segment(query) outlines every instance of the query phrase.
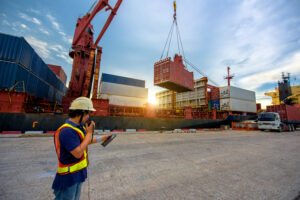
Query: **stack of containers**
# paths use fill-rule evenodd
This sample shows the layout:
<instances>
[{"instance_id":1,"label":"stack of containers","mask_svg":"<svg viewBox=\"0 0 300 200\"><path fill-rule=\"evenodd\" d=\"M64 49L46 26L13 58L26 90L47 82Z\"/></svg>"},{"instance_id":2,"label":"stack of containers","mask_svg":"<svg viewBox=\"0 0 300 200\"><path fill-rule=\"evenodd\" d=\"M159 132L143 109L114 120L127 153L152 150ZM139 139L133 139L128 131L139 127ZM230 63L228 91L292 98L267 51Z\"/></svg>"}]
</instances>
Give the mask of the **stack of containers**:
<instances>
[{"instance_id":1,"label":"stack of containers","mask_svg":"<svg viewBox=\"0 0 300 200\"><path fill-rule=\"evenodd\" d=\"M19 87L13 88L18 91L24 91L29 94L35 95L41 98L44 98L52 102L57 102L61 103L62 98L64 95L67 89L65 85L55 74L43 61L23 37L18 37L0 33L0 89L9 89L17 83Z\"/></svg>"},{"instance_id":2,"label":"stack of containers","mask_svg":"<svg viewBox=\"0 0 300 200\"><path fill-rule=\"evenodd\" d=\"M255 92L231 86L220 87L220 109L223 110L228 111L245 112L256 113L256 101Z\"/></svg>"},{"instance_id":3,"label":"stack of containers","mask_svg":"<svg viewBox=\"0 0 300 200\"><path fill-rule=\"evenodd\" d=\"M139 107L143 107L148 101L148 90L145 86L145 81L136 79L119 76L103 73L102 76L100 84L100 90L101 98L109 100L109 104L114 105L124 106Z\"/></svg>"},{"instance_id":4,"label":"stack of containers","mask_svg":"<svg viewBox=\"0 0 300 200\"><path fill-rule=\"evenodd\" d=\"M209 97L208 98L209 100L208 105L209 103L209 108L212 109L220 110L220 92L219 88L215 87L213 88L211 88L211 90L209 94L208 93Z\"/></svg>"}]
</instances>

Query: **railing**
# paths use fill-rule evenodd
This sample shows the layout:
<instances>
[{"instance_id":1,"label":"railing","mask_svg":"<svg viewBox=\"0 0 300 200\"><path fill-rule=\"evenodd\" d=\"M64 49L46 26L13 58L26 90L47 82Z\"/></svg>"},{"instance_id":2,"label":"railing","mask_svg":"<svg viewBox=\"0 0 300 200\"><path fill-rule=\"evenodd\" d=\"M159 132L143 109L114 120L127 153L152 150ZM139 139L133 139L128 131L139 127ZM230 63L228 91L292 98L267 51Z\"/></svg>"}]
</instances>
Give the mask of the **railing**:
<instances>
[{"instance_id":1,"label":"railing","mask_svg":"<svg viewBox=\"0 0 300 200\"><path fill-rule=\"evenodd\" d=\"M247 131L258 130L258 126L257 123L249 122L250 123L240 122L232 122L232 130L243 130Z\"/></svg>"}]
</instances>

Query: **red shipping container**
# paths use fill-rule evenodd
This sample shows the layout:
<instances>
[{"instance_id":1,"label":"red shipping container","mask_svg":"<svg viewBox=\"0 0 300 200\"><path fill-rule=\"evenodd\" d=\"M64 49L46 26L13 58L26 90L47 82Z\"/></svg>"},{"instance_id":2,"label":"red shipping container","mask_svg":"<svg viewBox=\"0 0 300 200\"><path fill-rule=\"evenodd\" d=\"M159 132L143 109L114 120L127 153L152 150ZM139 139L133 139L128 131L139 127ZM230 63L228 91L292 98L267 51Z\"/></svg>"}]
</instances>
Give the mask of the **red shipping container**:
<instances>
[{"instance_id":1,"label":"red shipping container","mask_svg":"<svg viewBox=\"0 0 300 200\"><path fill-rule=\"evenodd\" d=\"M186 70L182 60L182 56L180 56L176 54L174 57L174 61L171 61L171 58L169 57L163 60L158 61L154 65L154 85L158 86L174 91L179 92L183 92L190 91L194 90L194 85L193 72L190 72Z\"/></svg>"},{"instance_id":2,"label":"red shipping container","mask_svg":"<svg viewBox=\"0 0 300 200\"><path fill-rule=\"evenodd\" d=\"M64 71L61 66L53 65L48 64L48 68L49 66L50 68L59 78L65 85L66 83L66 75Z\"/></svg>"},{"instance_id":3,"label":"red shipping container","mask_svg":"<svg viewBox=\"0 0 300 200\"><path fill-rule=\"evenodd\" d=\"M211 97L211 92L207 92L207 99L208 101L212 100Z\"/></svg>"},{"instance_id":4,"label":"red shipping container","mask_svg":"<svg viewBox=\"0 0 300 200\"><path fill-rule=\"evenodd\" d=\"M216 88L211 88L211 100L216 100L220 99L220 92L219 88L215 87Z\"/></svg>"},{"instance_id":5,"label":"red shipping container","mask_svg":"<svg viewBox=\"0 0 300 200\"><path fill-rule=\"evenodd\" d=\"M95 116L108 116L109 100L105 99L92 99L93 103L93 105L96 110L92 115Z\"/></svg>"},{"instance_id":6,"label":"red shipping container","mask_svg":"<svg viewBox=\"0 0 300 200\"><path fill-rule=\"evenodd\" d=\"M282 121L296 121L300 122L300 109L294 106L292 106L283 104L281 105L275 105L267 106L266 110L268 111L266 112L277 112L279 114Z\"/></svg>"},{"instance_id":7,"label":"red shipping container","mask_svg":"<svg viewBox=\"0 0 300 200\"><path fill-rule=\"evenodd\" d=\"M261 103L258 103L256 104L257 112L261 112Z\"/></svg>"}]
</instances>

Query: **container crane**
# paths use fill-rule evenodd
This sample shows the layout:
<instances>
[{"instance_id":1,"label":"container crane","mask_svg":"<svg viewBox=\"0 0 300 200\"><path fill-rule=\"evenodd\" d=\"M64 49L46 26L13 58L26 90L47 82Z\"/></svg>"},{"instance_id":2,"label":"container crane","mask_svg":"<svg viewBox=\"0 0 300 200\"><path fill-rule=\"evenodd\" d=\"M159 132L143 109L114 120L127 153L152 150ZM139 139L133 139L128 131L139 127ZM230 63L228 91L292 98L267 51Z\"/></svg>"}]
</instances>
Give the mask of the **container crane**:
<instances>
[{"instance_id":1,"label":"container crane","mask_svg":"<svg viewBox=\"0 0 300 200\"><path fill-rule=\"evenodd\" d=\"M73 62L71 78L69 85L69 89L67 94L67 98L73 98L81 96L85 96L90 97L90 93L92 84L93 77L94 75L93 94L94 99L97 95L99 74L102 49L98 44L116 14L119 7L122 2L122 0L117 1L114 7L109 4L108 0L97 0L93 5L85 16L77 20L75 31L72 44L72 49L69 54L73 59ZM110 10L111 12L95 42L94 41L94 34L93 25L90 24L93 19L97 13L103 9L106 11Z\"/></svg>"}]
</instances>

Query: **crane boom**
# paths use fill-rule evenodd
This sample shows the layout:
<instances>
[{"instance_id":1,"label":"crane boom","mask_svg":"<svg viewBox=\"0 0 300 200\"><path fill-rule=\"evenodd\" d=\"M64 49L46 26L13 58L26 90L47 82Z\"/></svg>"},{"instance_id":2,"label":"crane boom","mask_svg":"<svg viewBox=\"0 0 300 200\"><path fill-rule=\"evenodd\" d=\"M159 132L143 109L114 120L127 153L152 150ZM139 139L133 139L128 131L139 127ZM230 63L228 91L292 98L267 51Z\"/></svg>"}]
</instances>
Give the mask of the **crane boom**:
<instances>
[{"instance_id":1,"label":"crane boom","mask_svg":"<svg viewBox=\"0 0 300 200\"><path fill-rule=\"evenodd\" d=\"M69 85L68 97L90 96L91 88L92 84L93 76L98 77L100 68L100 64L102 48L97 46L98 44L116 14L118 9L122 2L122 0L118 0L113 9L109 4L107 0L99 0L97 4L95 2L92 8L92 12L86 14L83 18L78 18L74 34L72 45L72 51L68 54L73 58L73 62L71 78ZM100 12L104 7L106 11L111 10L111 12L100 32L99 36L97 38L96 42L94 42L94 32L93 27L90 23L99 11ZM93 91L97 90L98 83L94 82L94 87ZM95 96L97 94L92 94Z\"/></svg>"}]
</instances>

